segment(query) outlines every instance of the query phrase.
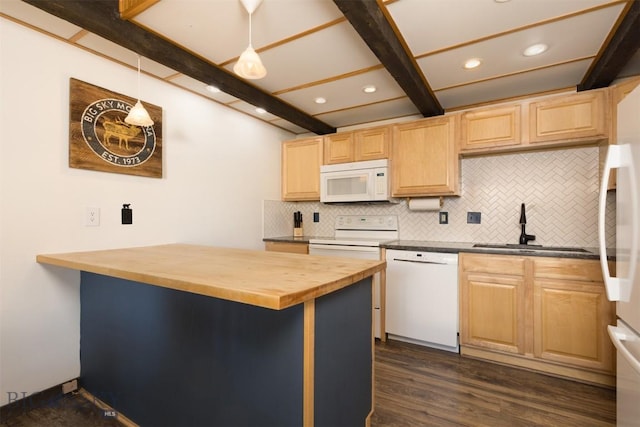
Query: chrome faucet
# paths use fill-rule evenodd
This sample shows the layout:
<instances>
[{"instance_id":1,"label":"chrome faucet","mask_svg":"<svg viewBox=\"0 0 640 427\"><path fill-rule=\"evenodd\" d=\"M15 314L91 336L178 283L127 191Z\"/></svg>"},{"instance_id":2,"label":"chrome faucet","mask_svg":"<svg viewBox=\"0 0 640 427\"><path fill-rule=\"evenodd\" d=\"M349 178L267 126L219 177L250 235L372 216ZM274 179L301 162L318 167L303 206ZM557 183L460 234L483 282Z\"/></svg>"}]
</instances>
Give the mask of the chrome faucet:
<instances>
[{"instance_id":1,"label":"chrome faucet","mask_svg":"<svg viewBox=\"0 0 640 427\"><path fill-rule=\"evenodd\" d=\"M520 223L521 227L521 234L519 238L519 244L523 245L527 245L530 240L535 240L535 235L532 235L526 234L526 229L525 231L526 223L525 205L523 202L521 205Z\"/></svg>"}]
</instances>

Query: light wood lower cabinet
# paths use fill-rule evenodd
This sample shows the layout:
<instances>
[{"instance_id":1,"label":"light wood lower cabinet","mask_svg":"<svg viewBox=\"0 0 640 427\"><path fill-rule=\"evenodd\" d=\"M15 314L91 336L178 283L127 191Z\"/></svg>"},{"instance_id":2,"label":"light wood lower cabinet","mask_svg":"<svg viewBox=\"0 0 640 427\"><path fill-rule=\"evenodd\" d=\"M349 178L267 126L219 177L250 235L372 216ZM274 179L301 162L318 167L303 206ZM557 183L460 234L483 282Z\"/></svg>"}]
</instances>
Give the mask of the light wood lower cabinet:
<instances>
[{"instance_id":1,"label":"light wood lower cabinet","mask_svg":"<svg viewBox=\"0 0 640 427\"><path fill-rule=\"evenodd\" d=\"M466 313L463 342L496 350L524 354L524 283L522 278L516 277L479 275L467 275L463 299Z\"/></svg>"},{"instance_id":2,"label":"light wood lower cabinet","mask_svg":"<svg viewBox=\"0 0 640 427\"><path fill-rule=\"evenodd\" d=\"M461 354L515 365L571 378L608 385L614 385L614 349L607 335L606 326L615 322L615 306L606 297L599 261L564 258L530 257L461 253L459 259L461 295Z\"/></svg>"},{"instance_id":3,"label":"light wood lower cabinet","mask_svg":"<svg viewBox=\"0 0 640 427\"><path fill-rule=\"evenodd\" d=\"M524 257L493 256L490 263L482 257L465 254L461 254L459 261L462 276L460 297L462 318L461 316L461 344L469 344L479 347L511 353L524 354L524 314L525 310Z\"/></svg>"},{"instance_id":4,"label":"light wood lower cabinet","mask_svg":"<svg viewBox=\"0 0 640 427\"><path fill-rule=\"evenodd\" d=\"M600 264L597 260L577 260L550 258L532 259L534 265L533 276L533 309L534 357L609 372L613 371L614 348L606 332L607 325L615 323L615 306L607 300Z\"/></svg>"},{"instance_id":5,"label":"light wood lower cabinet","mask_svg":"<svg viewBox=\"0 0 640 427\"><path fill-rule=\"evenodd\" d=\"M271 251L292 253L309 254L308 244L304 243L284 242L280 242L267 241L265 244L265 251Z\"/></svg>"}]
</instances>

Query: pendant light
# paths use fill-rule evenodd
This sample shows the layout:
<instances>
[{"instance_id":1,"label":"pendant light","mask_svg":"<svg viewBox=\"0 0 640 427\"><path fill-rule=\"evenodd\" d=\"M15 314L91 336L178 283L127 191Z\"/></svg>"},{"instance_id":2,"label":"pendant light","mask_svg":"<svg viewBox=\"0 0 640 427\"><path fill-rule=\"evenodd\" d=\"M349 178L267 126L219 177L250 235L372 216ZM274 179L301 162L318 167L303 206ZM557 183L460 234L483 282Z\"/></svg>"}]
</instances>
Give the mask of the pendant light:
<instances>
[{"instance_id":1,"label":"pendant light","mask_svg":"<svg viewBox=\"0 0 640 427\"><path fill-rule=\"evenodd\" d=\"M252 47L252 14L262 2L262 0L240 0L249 15L249 45L245 51L240 56L238 61L233 68L234 72L239 76L246 79L260 79L266 76L267 72L258 55Z\"/></svg>"},{"instance_id":2,"label":"pendant light","mask_svg":"<svg viewBox=\"0 0 640 427\"><path fill-rule=\"evenodd\" d=\"M151 126L155 123L150 117L149 113L145 109L140 100L140 55L138 55L137 81L138 89L138 99L136 103L129 113L125 119L126 123L133 125L145 127Z\"/></svg>"}]
</instances>

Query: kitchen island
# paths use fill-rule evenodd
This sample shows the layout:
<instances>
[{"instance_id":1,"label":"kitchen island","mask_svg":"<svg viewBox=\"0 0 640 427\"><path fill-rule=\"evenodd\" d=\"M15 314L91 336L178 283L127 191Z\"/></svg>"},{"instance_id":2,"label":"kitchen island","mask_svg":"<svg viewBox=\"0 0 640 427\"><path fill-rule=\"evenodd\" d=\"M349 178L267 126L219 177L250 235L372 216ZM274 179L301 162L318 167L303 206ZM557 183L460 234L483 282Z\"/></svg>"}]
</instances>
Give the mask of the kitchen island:
<instances>
[{"instance_id":1,"label":"kitchen island","mask_svg":"<svg viewBox=\"0 0 640 427\"><path fill-rule=\"evenodd\" d=\"M373 406L372 275L385 268L385 262L177 244L155 246L36 256L38 262L81 271L81 327L80 384L84 389L139 425L224 426L294 426L367 425Z\"/></svg>"}]
</instances>

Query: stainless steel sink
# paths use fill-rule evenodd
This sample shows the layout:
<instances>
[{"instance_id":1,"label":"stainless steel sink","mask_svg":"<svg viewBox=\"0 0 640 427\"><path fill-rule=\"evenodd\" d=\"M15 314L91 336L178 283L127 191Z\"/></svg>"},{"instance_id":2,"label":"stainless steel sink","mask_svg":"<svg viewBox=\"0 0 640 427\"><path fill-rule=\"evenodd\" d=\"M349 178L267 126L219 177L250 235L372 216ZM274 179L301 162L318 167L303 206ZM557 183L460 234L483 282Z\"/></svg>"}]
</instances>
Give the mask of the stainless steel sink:
<instances>
[{"instance_id":1,"label":"stainless steel sink","mask_svg":"<svg viewBox=\"0 0 640 427\"><path fill-rule=\"evenodd\" d=\"M587 253L590 252L582 248L576 247L563 247L549 246L535 245L527 244L529 245L513 244L474 244L474 247L480 248L497 249L506 249L524 251L549 251L570 252Z\"/></svg>"}]
</instances>

